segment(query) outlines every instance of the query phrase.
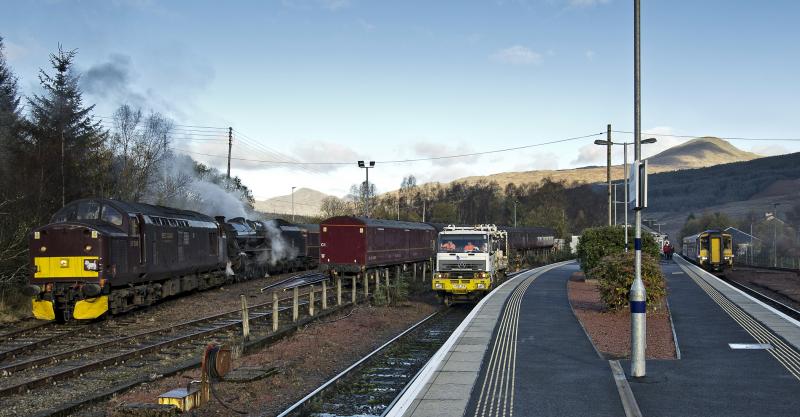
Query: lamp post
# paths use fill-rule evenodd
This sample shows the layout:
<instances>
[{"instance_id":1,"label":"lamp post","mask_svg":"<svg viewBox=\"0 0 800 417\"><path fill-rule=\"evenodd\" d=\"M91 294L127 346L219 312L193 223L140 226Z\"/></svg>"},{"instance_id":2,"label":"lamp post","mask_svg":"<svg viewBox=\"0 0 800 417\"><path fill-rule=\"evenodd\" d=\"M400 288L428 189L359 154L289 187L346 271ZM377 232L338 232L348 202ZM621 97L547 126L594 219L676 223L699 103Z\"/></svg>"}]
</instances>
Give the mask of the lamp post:
<instances>
[{"instance_id":1,"label":"lamp post","mask_svg":"<svg viewBox=\"0 0 800 417\"><path fill-rule=\"evenodd\" d=\"M369 183L369 169L374 168L375 164L375 161L370 161L366 163L362 160L358 161L358 166L366 170L366 183L365 181L366 186L363 192L364 202L364 217L369 217L369 196L370 192Z\"/></svg>"},{"instance_id":2,"label":"lamp post","mask_svg":"<svg viewBox=\"0 0 800 417\"><path fill-rule=\"evenodd\" d=\"M624 184L624 197L625 205L624 216L625 234L624 232L625 240L625 250L627 253L629 244L628 241L628 209L627 205L629 200L628 191L628 166L627 162L628 158L628 154L627 149L628 145L634 145L636 142L615 142L608 140L595 140L594 144L603 146L620 145L624 147L624 162L623 166ZM658 142L656 138L648 138L640 141L641 144L650 144ZM610 165L610 158L609 160L609 167Z\"/></svg>"},{"instance_id":3,"label":"lamp post","mask_svg":"<svg viewBox=\"0 0 800 417\"><path fill-rule=\"evenodd\" d=\"M291 190L291 204L292 218L292 222L296 221L295 220L295 216L294 199L294 191L296 187L292 185Z\"/></svg>"},{"instance_id":4,"label":"lamp post","mask_svg":"<svg viewBox=\"0 0 800 417\"><path fill-rule=\"evenodd\" d=\"M779 221L777 214L777 206L782 203L773 203L773 216L776 221L774 223L773 249L773 267L777 269L777 250L776 246L777 236L777 221Z\"/></svg>"},{"instance_id":5,"label":"lamp post","mask_svg":"<svg viewBox=\"0 0 800 417\"><path fill-rule=\"evenodd\" d=\"M514 227L516 228L517 226L517 206L518 202L519 201L515 200L513 202L514 205L513 218Z\"/></svg>"},{"instance_id":6,"label":"lamp post","mask_svg":"<svg viewBox=\"0 0 800 417\"><path fill-rule=\"evenodd\" d=\"M635 276L630 289L629 302L631 314L631 377L640 378L646 376L646 289L641 277L641 208L635 210L635 222L636 228L634 245L635 249ZM635 161L641 161L641 91L640 68L640 0L634 0L634 153ZM627 228L624 234L627 238Z\"/></svg>"},{"instance_id":7,"label":"lamp post","mask_svg":"<svg viewBox=\"0 0 800 417\"><path fill-rule=\"evenodd\" d=\"M661 234L661 230L660 227L666 224L660 223L652 223L653 226L657 226L658 228L658 233Z\"/></svg>"}]
</instances>

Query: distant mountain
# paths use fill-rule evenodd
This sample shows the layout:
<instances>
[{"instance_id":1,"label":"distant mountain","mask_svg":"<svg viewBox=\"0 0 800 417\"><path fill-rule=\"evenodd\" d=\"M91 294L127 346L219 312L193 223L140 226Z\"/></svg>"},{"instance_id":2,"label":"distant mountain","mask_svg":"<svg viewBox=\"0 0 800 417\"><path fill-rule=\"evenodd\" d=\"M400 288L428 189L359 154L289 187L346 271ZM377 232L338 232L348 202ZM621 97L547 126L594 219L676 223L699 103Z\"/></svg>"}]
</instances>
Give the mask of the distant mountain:
<instances>
[{"instance_id":1,"label":"distant mountain","mask_svg":"<svg viewBox=\"0 0 800 417\"><path fill-rule=\"evenodd\" d=\"M664 224L663 229L671 236L676 236L690 213L696 214L720 212L736 219L744 218L749 212L763 213L772 209L774 203L779 203L788 210L800 204L800 194L797 189L800 184L800 152L778 156L764 157L748 161L715 165L710 167L664 172L650 176L648 180L649 193L648 198L649 205L645 216Z\"/></svg>"},{"instance_id":2,"label":"distant mountain","mask_svg":"<svg viewBox=\"0 0 800 417\"><path fill-rule=\"evenodd\" d=\"M670 148L648 159L650 165L665 167L671 170L697 168L729 163L747 161L760 158L760 155L738 149L730 143L722 139L714 137L700 137Z\"/></svg>"},{"instance_id":3,"label":"distant mountain","mask_svg":"<svg viewBox=\"0 0 800 417\"><path fill-rule=\"evenodd\" d=\"M715 165L753 160L762 156L741 150L724 140L714 137L700 137L668 149L648 158L651 173L706 167ZM502 188L510 183L519 184L540 182L546 178L569 183L591 183L602 182L606 180L606 166L589 166L580 168L557 170L539 170L520 172L507 172L483 176L471 176L458 179L453 182L474 183L481 180L496 181ZM621 165L612 166L612 178L623 178L623 169Z\"/></svg>"},{"instance_id":4,"label":"distant mountain","mask_svg":"<svg viewBox=\"0 0 800 417\"><path fill-rule=\"evenodd\" d=\"M294 206L295 214L305 216L316 216L320 215L320 207L323 200L330 195L308 188L301 188L294 191ZM279 196L255 202L255 209L262 212L270 213L285 214L290 215L292 212L292 194Z\"/></svg>"}]
</instances>

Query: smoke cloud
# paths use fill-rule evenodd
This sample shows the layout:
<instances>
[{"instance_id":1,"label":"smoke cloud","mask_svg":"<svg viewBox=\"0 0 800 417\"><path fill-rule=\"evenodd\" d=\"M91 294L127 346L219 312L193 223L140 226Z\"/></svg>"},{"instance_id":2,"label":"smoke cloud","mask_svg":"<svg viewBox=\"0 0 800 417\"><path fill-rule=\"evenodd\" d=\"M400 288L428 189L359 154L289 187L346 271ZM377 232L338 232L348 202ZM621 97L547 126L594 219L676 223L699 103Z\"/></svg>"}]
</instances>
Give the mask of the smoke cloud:
<instances>
[{"instance_id":1,"label":"smoke cloud","mask_svg":"<svg viewBox=\"0 0 800 417\"><path fill-rule=\"evenodd\" d=\"M163 164L155 186L146 194L144 201L150 203L199 212L211 216L223 216L227 218L240 217L248 217L248 208L244 201L244 197L240 192L226 189L223 184L218 183L209 178L202 178L195 167L195 162L189 157L185 155L171 155Z\"/></svg>"}]
</instances>

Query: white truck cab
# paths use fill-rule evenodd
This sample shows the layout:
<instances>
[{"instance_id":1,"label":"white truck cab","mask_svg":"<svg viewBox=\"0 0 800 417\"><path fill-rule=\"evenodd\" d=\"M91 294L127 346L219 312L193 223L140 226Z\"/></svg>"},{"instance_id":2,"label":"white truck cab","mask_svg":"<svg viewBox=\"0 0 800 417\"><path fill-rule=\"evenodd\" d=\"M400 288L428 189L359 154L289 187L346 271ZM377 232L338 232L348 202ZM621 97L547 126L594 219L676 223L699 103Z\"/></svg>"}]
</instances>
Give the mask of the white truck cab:
<instances>
[{"instance_id":1,"label":"white truck cab","mask_svg":"<svg viewBox=\"0 0 800 417\"><path fill-rule=\"evenodd\" d=\"M465 227L449 225L441 230L438 237L435 272L431 288L447 303L462 301L473 301L491 290L498 279L508 269L508 241L506 232L498 229L495 225L481 225Z\"/></svg>"}]
</instances>

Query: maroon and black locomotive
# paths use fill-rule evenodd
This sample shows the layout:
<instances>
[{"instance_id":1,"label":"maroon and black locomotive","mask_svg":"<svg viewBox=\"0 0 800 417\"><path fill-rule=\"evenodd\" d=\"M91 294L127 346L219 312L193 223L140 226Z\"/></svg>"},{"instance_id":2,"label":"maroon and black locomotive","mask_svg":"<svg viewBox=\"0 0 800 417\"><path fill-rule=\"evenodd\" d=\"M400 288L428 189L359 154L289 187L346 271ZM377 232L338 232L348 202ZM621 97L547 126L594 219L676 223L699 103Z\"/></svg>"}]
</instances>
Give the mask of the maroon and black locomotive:
<instances>
[{"instance_id":1,"label":"maroon and black locomotive","mask_svg":"<svg viewBox=\"0 0 800 417\"><path fill-rule=\"evenodd\" d=\"M194 290L201 290L237 280L261 277L268 273L313 268L319 260L310 258L305 240L308 233L303 227L280 220L265 222L236 218L226 221L224 217L213 218L200 213L160 206L107 199L84 199L69 203L53 216L51 223L33 230L30 242L30 252L33 271L28 288L32 296L33 311L35 318L47 320L94 319L108 312L115 314L152 304L164 298Z\"/></svg>"}]
</instances>

